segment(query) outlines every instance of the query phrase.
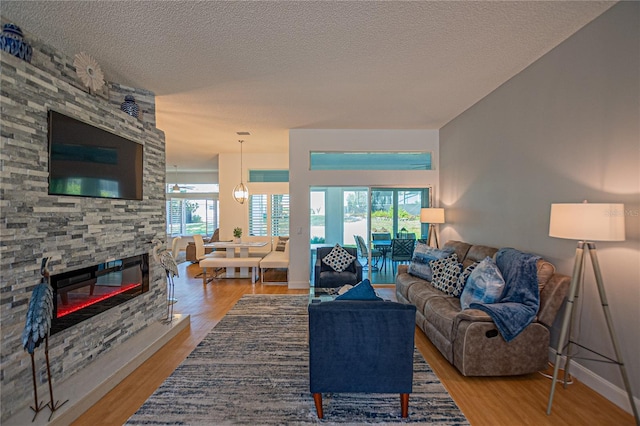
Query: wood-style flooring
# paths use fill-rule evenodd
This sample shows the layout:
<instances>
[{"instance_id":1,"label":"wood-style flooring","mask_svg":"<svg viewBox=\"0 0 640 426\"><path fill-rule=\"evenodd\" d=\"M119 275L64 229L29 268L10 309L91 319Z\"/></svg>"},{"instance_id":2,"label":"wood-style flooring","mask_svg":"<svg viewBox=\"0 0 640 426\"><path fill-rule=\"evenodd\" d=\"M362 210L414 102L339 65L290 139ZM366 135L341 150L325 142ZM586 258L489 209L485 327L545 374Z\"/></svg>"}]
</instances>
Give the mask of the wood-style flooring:
<instances>
[{"instance_id":1,"label":"wood-style flooring","mask_svg":"<svg viewBox=\"0 0 640 426\"><path fill-rule=\"evenodd\" d=\"M416 328L416 345L472 425L537 425L635 425L633 417L581 383L574 381L566 390L559 385L554 396L553 410L550 416L546 416L546 407L551 381L537 373L519 377L473 378L463 376L445 360L420 330ZM223 279L214 281L204 286L201 279L193 277L202 270L197 266L186 262L179 265L180 278L176 279L176 297L175 312L189 314L191 321L190 328L185 329L74 422L73 425L121 425L134 413L244 294L306 294L309 290L290 290L284 285L251 284L248 279ZM380 296L394 300L394 286L377 287Z\"/></svg>"}]
</instances>

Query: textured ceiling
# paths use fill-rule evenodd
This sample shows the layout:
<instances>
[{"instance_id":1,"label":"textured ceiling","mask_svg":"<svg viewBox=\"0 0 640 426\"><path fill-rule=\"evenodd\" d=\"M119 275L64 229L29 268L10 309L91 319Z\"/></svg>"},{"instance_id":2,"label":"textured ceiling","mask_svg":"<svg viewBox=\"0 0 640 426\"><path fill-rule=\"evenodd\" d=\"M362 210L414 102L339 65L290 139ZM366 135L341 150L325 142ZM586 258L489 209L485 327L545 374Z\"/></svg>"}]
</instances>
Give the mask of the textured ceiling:
<instances>
[{"instance_id":1,"label":"textured ceiling","mask_svg":"<svg viewBox=\"0 0 640 426\"><path fill-rule=\"evenodd\" d=\"M245 2L191 1L18 1L1 1L1 15L71 56L84 50L99 62L108 80L153 91L157 96L157 125L166 133L168 170L174 163L182 170L217 170L217 153L239 151L236 131L251 131L244 145L244 152L278 152L287 151L289 128L329 129L438 129L612 6L616 2L584 1L524 1L508 2L460 1L364 2L302 1Z\"/></svg>"}]
</instances>

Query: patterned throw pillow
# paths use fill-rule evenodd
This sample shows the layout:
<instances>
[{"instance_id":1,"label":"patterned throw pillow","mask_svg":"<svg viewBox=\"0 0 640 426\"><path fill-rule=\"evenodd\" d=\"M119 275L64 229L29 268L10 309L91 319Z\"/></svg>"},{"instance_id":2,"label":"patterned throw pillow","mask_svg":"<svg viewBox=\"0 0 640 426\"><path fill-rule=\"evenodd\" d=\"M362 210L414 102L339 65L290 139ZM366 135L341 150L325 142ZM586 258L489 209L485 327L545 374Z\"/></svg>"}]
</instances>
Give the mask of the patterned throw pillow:
<instances>
[{"instance_id":1,"label":"patterned throw pillow","mask_svg":"<svg viewBox=\"0 0 640 426\"><path fill-rule=\"evenodd\" d=\"M337 272L342 272L357 258L348 252L338 244L336 244L329 254L325 256L322 260L322 262L330 267Z\"/></svg>"},{"instance_id":2,"label":"patterned throw pillow","mask_svg":"<svg viewBox=\"0 0 640 426\"><path fill-rule=\"evenodd\" d=\"M462 271L462 266L458 261L457 256L455 253L444 259L433 260L429 262L433 277L431 283L436 289L440 290L449 295L459 296L462 290L459 286L459 277Z\"/></svg>"},{"instance_id":3,"label":"patterned throw pillow","mask_svg":"<svg viewBox=\"0 0 640 426\"><path fill-rule=\"evenodd\" d=\"M279 235L277 244L275 250L276 251L285 251L286 242L289 240L289 237L284 237L280 236Z\"/></svg>"},{"instance_id":4,"label":"patterned throw pillow","mask_svg":"<svg viewBox=\"0 0 640 426\"><path fill-rule=\"evenodd\" d=\"M418 242L414 251L412 260L408 268L408 273L417 277L424 279L428 281L432 281L432 271L429 262L433 260L443 259L449 256L454 252L454 248L448 248L438 249L428 246L427 244Z\"/></svg>"},{"instance_id":5,"label":"patterned throw pillow","mask_svg":"<svg viewBox=\"0 0 640 426\"><path fill-rule=\"evenodd\" d=\"M469 277L473 271L477 266L480 262L475 262L464 268L462 272L458 278L457 288L459 289L454 296L456 297L460 297L463 291ZM462 263L461 266L462 268Z\"/></svg>"},{"instance_id":6,"label":"patterned throw pillow","mask_svg":"<svg viewBox=\"0 0 640 426\"><path fill-rule=\"evenodd\" d=\"M471 273L463 290L460 299L462 309L468 309L471 303L483 303L488 304L497 302L501 299L505 284L503 277L494 260L490 257L487 257L479 263Z\"/></svg>"}]
</instances>

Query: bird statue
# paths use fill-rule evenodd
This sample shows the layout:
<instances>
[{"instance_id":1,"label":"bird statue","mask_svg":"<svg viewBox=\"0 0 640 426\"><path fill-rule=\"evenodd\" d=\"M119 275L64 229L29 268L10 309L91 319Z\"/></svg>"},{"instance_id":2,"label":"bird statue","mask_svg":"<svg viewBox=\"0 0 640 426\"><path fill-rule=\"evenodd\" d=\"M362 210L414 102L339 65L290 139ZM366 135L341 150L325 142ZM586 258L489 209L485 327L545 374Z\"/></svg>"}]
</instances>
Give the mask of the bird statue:
<instances>
[{"instance_id":1,"label":"bird statue","mask_svg":"<svg viewBox=\"0 0 640 426\"><path fill-rule=\"evenodd\" d=\"M50 419L54 411L67 402L66 400L61 404L54 402L50 367L48 352L48 337L50 330L54 306L53 295L53 291L49 282L50 272L48 269L50 258L46 257L42 259L40 271L42 276L41 282L34 287L28 307L26 321L22 336L23 348L29 353L31 358L32 374L35 402L34 407L30 407L35 413L32 421L36 419L37 414L43 409L43 405L38 403L35 362L34 357L35 350L44 340L45 344L45 354L50 396L50 401L46 405L50 408L51 412Z\"/></svg>"},{"instance_id":2,"label":"bird statue","mask_svg":"<svg viewBox=\"0 0 640 426\"><path fill-rule=\"evenodd\" d=\"M158 239L153 239L151 243L155 244L152 250L152 254L155 261L159 263L164 268L167 279L167 315L166 322L171 324L173 317L173 306L176 301L174 298L175 290L173 278L179 276L178 271L178 267L172 254L168 249L162 249L164 243Z\"/></svg>"}]
</instances>

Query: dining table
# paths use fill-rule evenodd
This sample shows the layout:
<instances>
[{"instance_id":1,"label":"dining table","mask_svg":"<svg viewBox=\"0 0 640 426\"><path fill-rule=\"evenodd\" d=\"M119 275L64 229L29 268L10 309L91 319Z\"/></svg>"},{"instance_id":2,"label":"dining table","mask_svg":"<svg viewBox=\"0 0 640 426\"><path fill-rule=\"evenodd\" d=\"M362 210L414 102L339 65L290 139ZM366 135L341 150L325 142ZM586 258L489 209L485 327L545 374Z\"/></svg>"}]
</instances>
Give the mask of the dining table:
<instances>
[{"instance_id":1,"label":"dining table","mask_svg":"<svg viewBox=\"0 0 640 426\"><path fill-rule=\"evenodd\" d=\"M380 268L386 270L386 263L387 253L391 250L392 240L375 239L371 241L373 242L373 247L381 252L382 256L382 264Z\"/></svg>"},{"instance_id":2,"label":"dining table","mask_svg":"<svg viewBox=\"0 0 640 426\"><path fill-rule=\"evenodd\" d=\"M249 248L258 248L266 246L268 243L265 241L248 241L244 242L224 241L213 242L204 244L204 248L225 249L226 251L226 258L232 258L237 257L244 258L249 257ZM226 268L226 278L232 278L236 277L235 272L235 267L230 266ZM240 267L239 277L244 278L249 277L249 267Z\"/></svg>"}]
</instances>

